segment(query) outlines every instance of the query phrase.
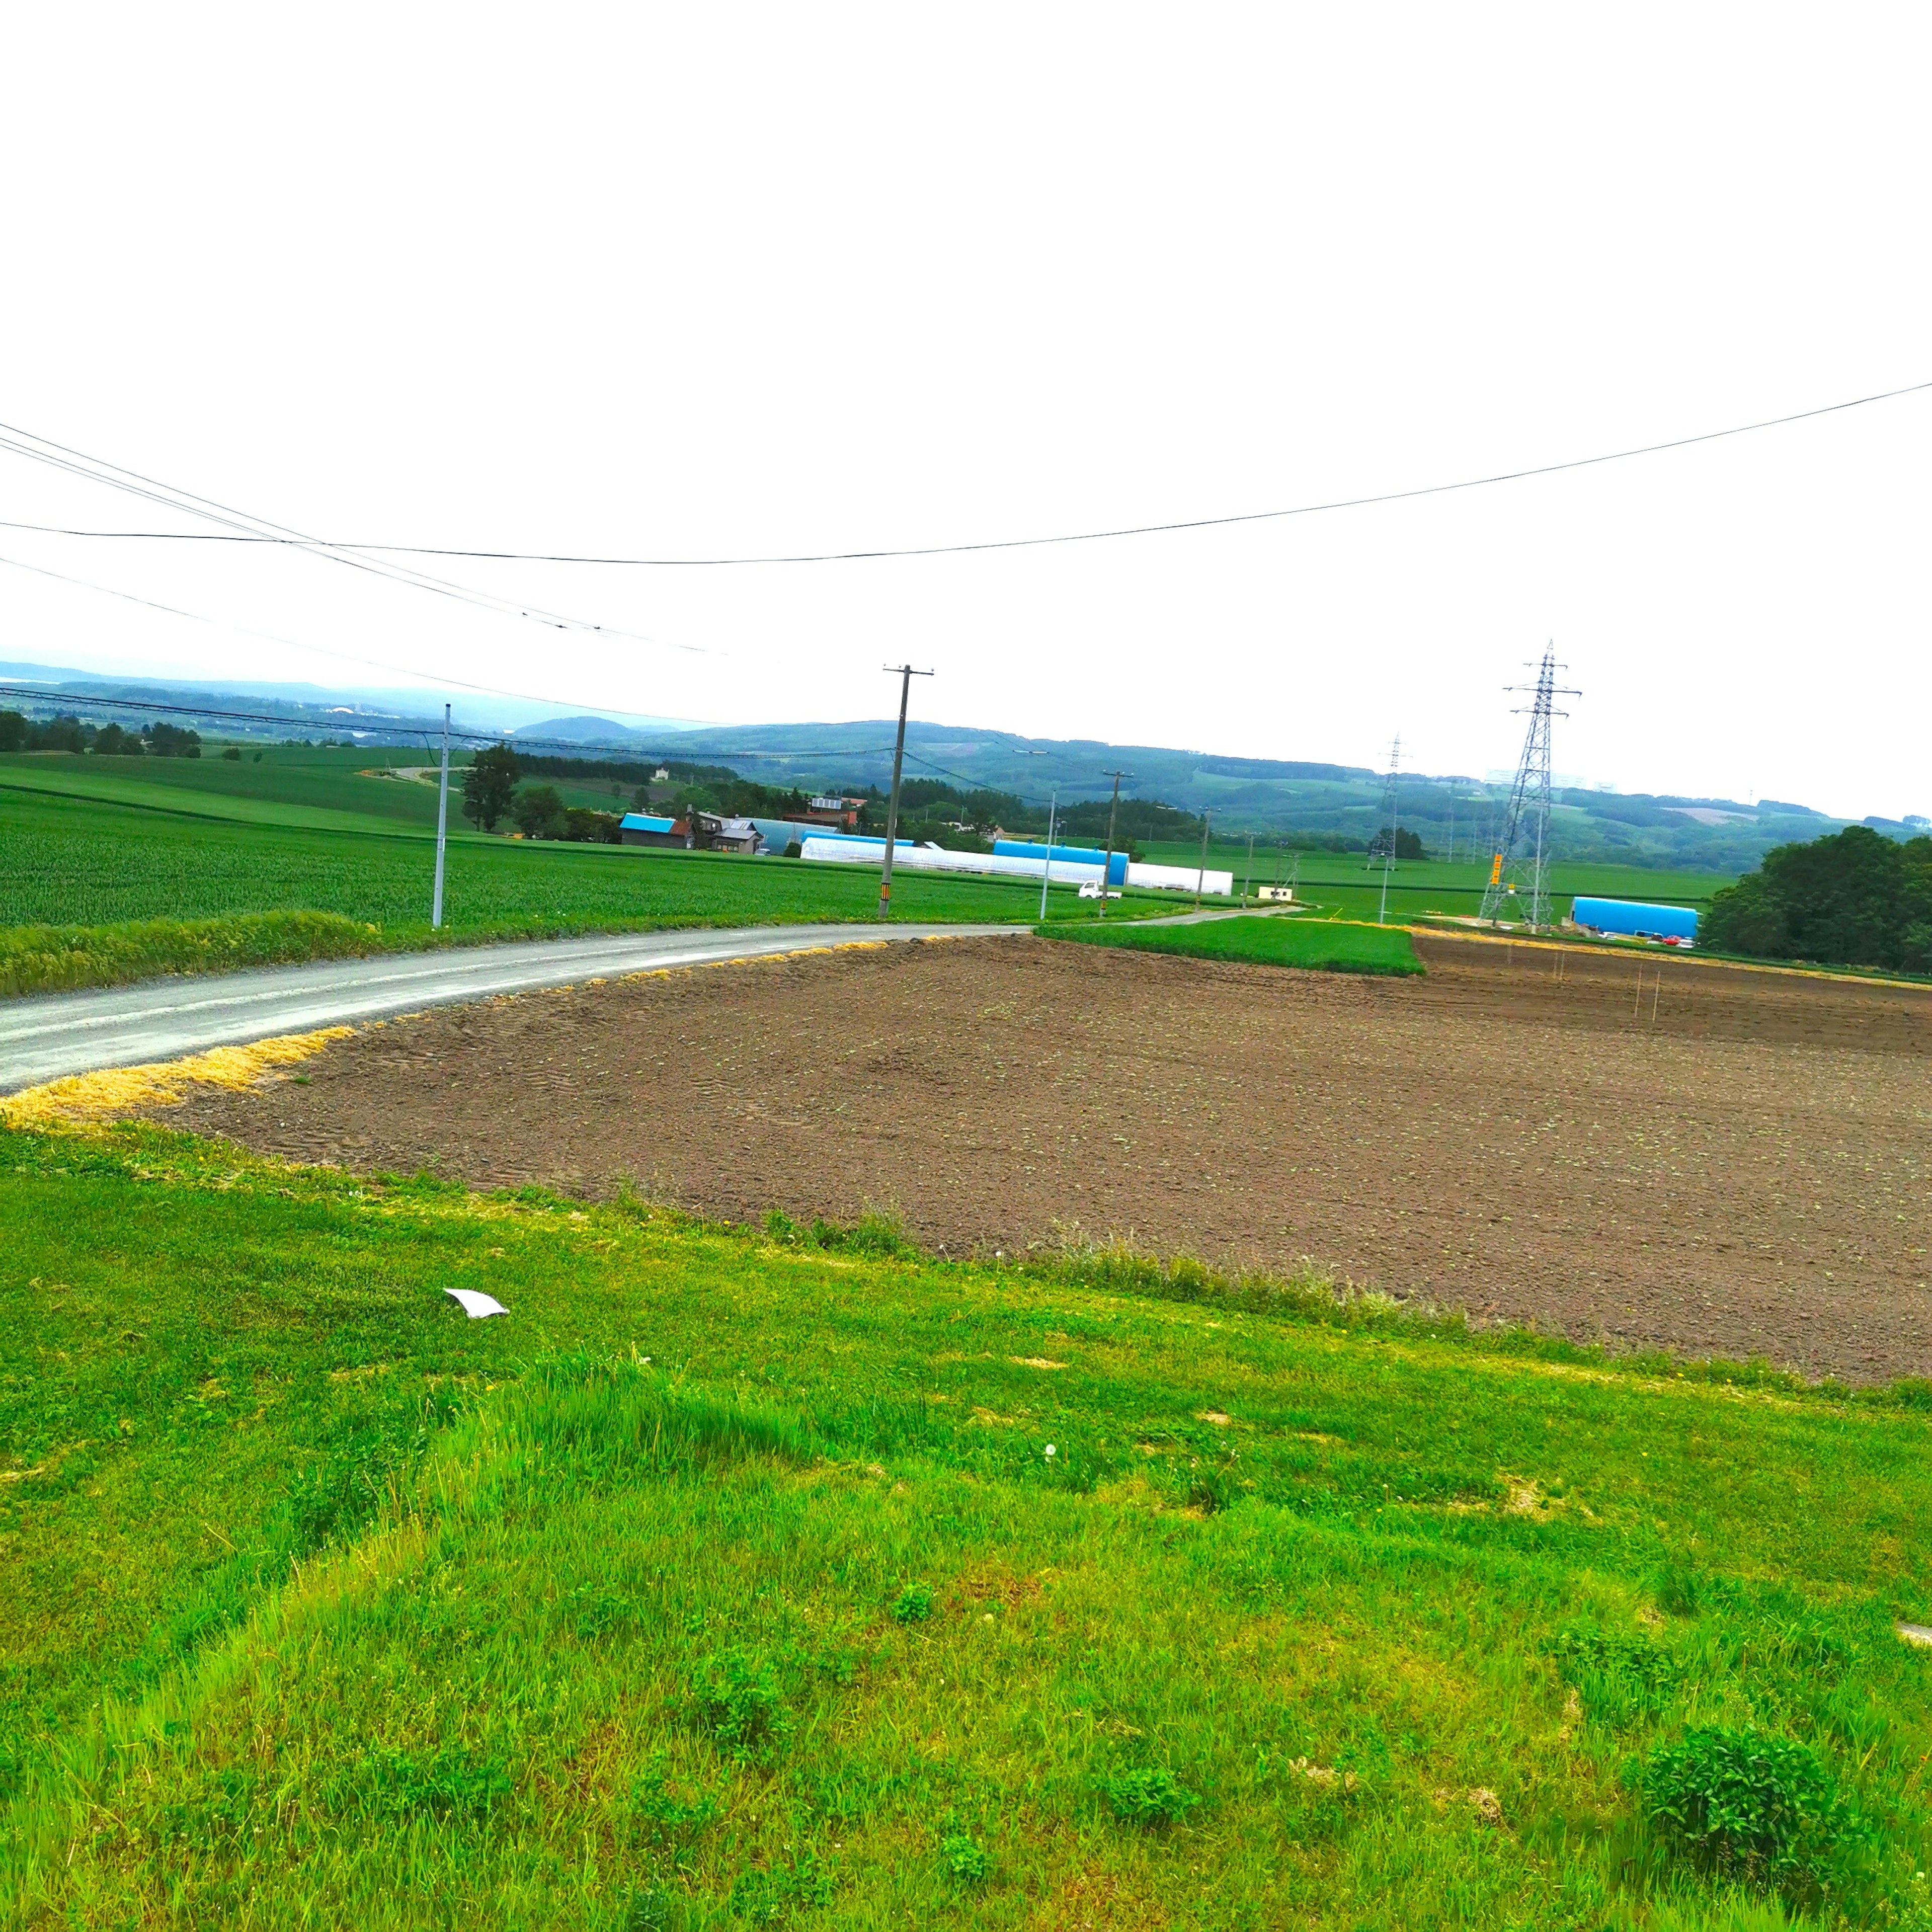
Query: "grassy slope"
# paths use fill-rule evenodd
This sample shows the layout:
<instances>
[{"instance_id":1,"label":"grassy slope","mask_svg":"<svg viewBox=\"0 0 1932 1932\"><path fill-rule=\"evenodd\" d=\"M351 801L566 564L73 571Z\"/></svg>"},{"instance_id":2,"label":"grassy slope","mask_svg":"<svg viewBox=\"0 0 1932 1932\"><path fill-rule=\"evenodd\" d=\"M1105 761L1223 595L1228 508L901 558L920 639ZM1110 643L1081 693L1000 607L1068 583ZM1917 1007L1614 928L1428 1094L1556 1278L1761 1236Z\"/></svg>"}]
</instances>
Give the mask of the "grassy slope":
<instances>
[{"instance_id":1,"label":"grassy slope","mask_svg":"<svg viewBox=\"0 0 1932 1932\"><path fill-rule=\"evenodd\" d=\"M380 925L394 937L420 938L426 932L433 853L429 839L400 830L374 833L230 822L0 789L0 834L9 862L0 890L0 924L93 925L148 918L190 919L285 910L315 910ZM463 833L449 841L446 901L449 928L456 937L620 928L666 924L724 924L872 917L876 910L877 872L712 855L510 842ZM1018 884L902 873L894 883L895 909L909 918L972 920L1027 919L1037 909L1036 890Z\"/></svg>"},{"instance_id":2,"label":"grassy slope","mask_svg":"<svg viewBox=\"0 0 1932 1932\"><path fill-rule=\"evenodd\" d=\"M1925 1418L1903 1403L1615 1370L1358 1311L1358 1326L1108 1291L1148 1272L1093 1263L1042 1274L783 1244L628 1210L358 1182L132 1129L104 1138L0 1136L0 1465L22 1479L0 1486L8 1814L0 1884L19 1913L72 1923L652 1925L746 1923L1204 1925L1750 1924L1695 1887L1670 1911L1632 1883L1624 1757L1695 1716L1748 1720L1813 1739L1888 1834L1883 1886L1906 1898L1924 1860L1932 1659L1897 1642L1889 1619L1926 1616L1932 1566L1913 1530L1932 1504ZM1178 1830L1118 1824L1100 1792L1112 1775L1164 1767L1203 1800ZM736 1714L770 1739L721 1738L693 1684L736 1663ZM500 1295L507 1321L466 1322L440 1292L452 1282ZM991 1856L983 1886L952 1876L940 1846L963 1835ZM933 1592L928 1619L892 1616L909 1582ZM1497 1796L1499 1825L1464 1795Z\"/></svg>"},{"instance_id":3,"label":"grassy slope","mask_svg":"<svg viewBox=\"0 0 1932 1932\"><path fill-rule=\"evenodd\" d=\"M1424 970L1406 930L1289 915L1253 914L1188 924L1130 926L1064 921L1035 928L1042 937L1238 962L1376 974L1413 974Z\"/></svg>"}]
</instances>

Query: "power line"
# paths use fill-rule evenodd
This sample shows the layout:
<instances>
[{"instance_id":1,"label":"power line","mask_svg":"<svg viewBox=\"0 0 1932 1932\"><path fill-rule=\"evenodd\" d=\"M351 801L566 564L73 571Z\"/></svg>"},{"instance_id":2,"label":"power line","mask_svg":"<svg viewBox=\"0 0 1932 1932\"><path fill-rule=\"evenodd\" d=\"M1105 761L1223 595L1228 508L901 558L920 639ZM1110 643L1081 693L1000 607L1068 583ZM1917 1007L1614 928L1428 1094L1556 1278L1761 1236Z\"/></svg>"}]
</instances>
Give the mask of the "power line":
<instances>
[{"instance_id":1,"label":"power line","mask_svg":"<svg viewBox=\"0 0 1932 1932\"><path fill-rule=\"evenodd\" d=\"M577 701L474 682L413 667L403 666L325 646L304 644L228 622L9 557L0 556L1 564L200 623L311 654L388 672L394 675L421 677L471 692L567 708ZM620 715L638 716L647 714L623 712L621 707L604 706L604 709L620 710Z\"/></svg>"},{"instance_id":2,"label":"power line","mask_svg":"<svg viewBox=\"0 0 1932 1932\"><path fill-rule=\"evenodd\" d=\"M227 541L265 543L291 548L394 582L484 609L558 629L605 634L652 645L659 640L482 591L416 569L352 554L356 548L328 542L62 446L15 426L0 424L0 448L76 476L130 494L184 514L226 526L220 532L196 533ZM673 645L670 648L710 655L698 646Z\"/></svg>"},{"instance_id":3,"label":"power line","mask_svg":"<svg viewBox=\"0 0 1932 1932\"><path fill-rule=\"evenodd\" d=\"M124 540L274 544L302 548L348 563L358 560L346 554L424 556L472 560L644 568L714 568L805 564L911 558L1100 542L1286 519L1461 492L1652 455L1784 426L1931 390L1930 380L1772 418L1620 450L1438 484L1268 510L1044 536L827 553L703 556L614 556L325 540L264 526L259 530L224 532L107 531L0 520L0 527L81 538ZM28 434L0 424L0 446L47 462L56 460L7 439ZM480 602L490 596L424 577L421 580ZM55 465L104 482L112 480L64 462ZM115 484L163 502L170 500L124 483ZM598 630L604 627L565 620L558 627Z\"/></svg>"}]
</instances>

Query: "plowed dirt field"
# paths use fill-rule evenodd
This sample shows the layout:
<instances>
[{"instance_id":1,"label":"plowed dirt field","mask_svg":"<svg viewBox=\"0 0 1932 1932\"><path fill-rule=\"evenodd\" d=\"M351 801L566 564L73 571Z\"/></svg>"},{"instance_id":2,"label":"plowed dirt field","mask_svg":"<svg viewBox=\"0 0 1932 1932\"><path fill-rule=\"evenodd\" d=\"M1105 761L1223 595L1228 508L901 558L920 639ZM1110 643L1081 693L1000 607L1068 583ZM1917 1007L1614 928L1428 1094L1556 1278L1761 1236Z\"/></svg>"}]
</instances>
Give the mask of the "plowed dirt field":
<instances>
[{"instance_id":1,"label":"plowed dirt field","mask_svg":"<svg viewBox=\"0 0 1932 1932\"><path fill-rule=\"evenodd\" d=\"M1426 979L1380 981L1006 938L907 946L626 980L441 1010L364 1030L268 1086L200 1096L157 1118L295 1159L408 1173L427 1167L477 1186L533 1182L597 1196L622 1185L716 1217L852 1218L868 1205L895 1209L922 1244L955 1252L1120 1234L1153 1250L1280 1269L1306 1258L1354 1282L1623 1346L1750 1357L1861 1382L1931 1373L1932 994L1708 964L1423 938Z\"/></svg>"}]
</instances>

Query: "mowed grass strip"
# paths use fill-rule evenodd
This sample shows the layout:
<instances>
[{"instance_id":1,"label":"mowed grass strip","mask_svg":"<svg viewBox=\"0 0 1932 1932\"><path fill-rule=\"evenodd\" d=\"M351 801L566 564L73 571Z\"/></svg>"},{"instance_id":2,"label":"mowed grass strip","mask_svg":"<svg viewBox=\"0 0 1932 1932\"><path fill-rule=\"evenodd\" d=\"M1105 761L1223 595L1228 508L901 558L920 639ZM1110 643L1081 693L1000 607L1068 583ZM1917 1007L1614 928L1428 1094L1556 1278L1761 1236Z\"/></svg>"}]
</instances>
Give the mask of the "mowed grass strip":
<instances>
[{"instance_id":1,"label":"mowed grass strip","mask_svg":"<svg viewBox=\"0 0 1932 1932\"><path fill-rule=\"evenodd\" d=\"M1932 1661L1892 1628L1928 1616L1927 1419L1913 1388L1873 1397L1622 1370L1368 1310L1328 1320L1104 1292L1118 1258L1065 1257L1034 1273L918 1257L887 1229L725 1231L652 1211L286 1168L151 1128L0 1135L0 1522L7 1814L0 1880L17 1922L632 1926L759 1923L1758 1926L1781 1922L1646 1837L1625 1765L1703 1724L1804 1741L1869 1830L1838 1904L1909 1924L1925 1854ZM446 1286L496 1294L508 1318L465 1321Z\"/></svg>"},{"instance_id":2,"label":"mowed grass strip","mask_svg":"<svg viewBox=\"0 0 1932 1932\"><path fill-rule=\"evenodd\" d=\"M106 926L58 927L40 926L0 926L0 996L16 996L115 985L164 975L226 971L315 959L356 956L386 950L381 929L332 914L277 911L208 920L130 921Z\"/></svg>"},{"instance_id":3,"label":"mowed grass strip","mask_svg":"<svg viewBox=\"0 0 1932 1932\"><path fill-rule=\"evenodd\" d=\"M1424 971L1404 929L1280 914L1247 914L1183 924L1118 925L1096 920L1052 921L1034 928L1043 938L1236 962L1377 975L1419 974Z\"/></svg>"}]
</instances>

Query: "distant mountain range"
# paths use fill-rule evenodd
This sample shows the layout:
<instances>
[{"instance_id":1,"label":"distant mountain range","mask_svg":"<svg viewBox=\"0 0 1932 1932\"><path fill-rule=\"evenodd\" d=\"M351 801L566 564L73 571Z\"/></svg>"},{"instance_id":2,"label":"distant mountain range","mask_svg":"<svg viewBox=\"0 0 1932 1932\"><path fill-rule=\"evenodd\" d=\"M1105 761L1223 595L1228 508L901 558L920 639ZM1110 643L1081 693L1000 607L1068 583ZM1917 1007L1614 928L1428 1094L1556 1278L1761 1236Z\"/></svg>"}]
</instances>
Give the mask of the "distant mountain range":
<instances>
[{"instance_id":1,"label":"distant mountain range","mask_svg":"<svg viewBox=\"0 0 1932 1932\"><path fill-rule=\"evenodd\" d=\"M1106 797L1114 768L1126 771L1122 793L1214 814L1216 831L1276 838L1368 841L1380 824L1383 777L1369 768L1323 762L1243 758L1174 748L1036 738L982 728L914 722L907 728L907 776L1010 793L1043 805L1056 787L1064 803ZM814 790L862 790L890 784L895 722L891 719L718 728L665 718L621 722L596 715L550 716L537 704L455 695L458 730L505 734L514 742L578 757L727 765L763 781ZM352 737L358 743L420 742L441 729L441 694L418 692L333 691L309 685L206 682L191 686L106 677L52 666L0 663L0 704L46 716L58 709L128 722L132 715L106 702L179 706L183 721L229 736ZM1848 823L1796 803L1564 788L1557 792L1551 832L1556 856L1726 872L1748 869L1774 844L1810 838ZM1466 776L1415 775L1401 780L1398 818L1432 852L1472 856L1486 849L1508 788ZM1868 818L1862 822L1900 838L1924 830L1925 823ZM216 715L227 710L256 711L273 722L243 724Z\"/></svg>"}]
</instances>

